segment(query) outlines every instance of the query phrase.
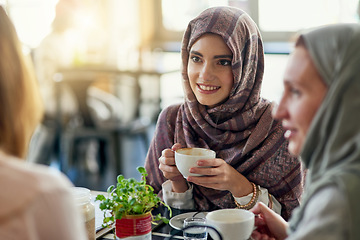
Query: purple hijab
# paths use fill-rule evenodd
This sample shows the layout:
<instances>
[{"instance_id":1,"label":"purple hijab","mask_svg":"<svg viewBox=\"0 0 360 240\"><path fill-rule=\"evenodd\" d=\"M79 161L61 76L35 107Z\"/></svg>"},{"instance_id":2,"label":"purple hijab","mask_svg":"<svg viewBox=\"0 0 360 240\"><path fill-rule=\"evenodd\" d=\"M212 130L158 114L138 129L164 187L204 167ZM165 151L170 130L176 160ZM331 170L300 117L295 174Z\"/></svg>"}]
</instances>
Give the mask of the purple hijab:
<instances>
[{"instance_id":1,"label":"purple hijab","mask_svg":"<svg viewBox=\"0 0 360 240\"><path fill-rule=\"evenodd\" d=\"M185 96L185 103L171 106L163 110L159 117L156 130L146 160L145 167L149 173L148 181L161 196L161 184L166 181L158 167L162 149L169 148L175 143L179 143L184 147L199 147L208 148L216 151L216 156L223 159L251 181L267 189L282 205L282 216L287 220L293 208L299 205L299 199L303 189L303 175L300 161L289 154L287 150L287 143L283 136L284 131L279 122L273 120L271 114L273 105L268 101L260 97L261 85L264 69L264 55L261 37L256 25L248 15L239 9L231 7L216 7L207 9L189 23L183 37L181 53L182 59L182 73ZM212 108L200 104L191 90L187 73L187 67L190 49L193 43L205 33L212 33L220 35L233 53L232 68L234 79L234 84L229 97L225 102ZM236 208L231 192L221 191L194 185L194 199L197 210L209 211L221 208Z\"/></svg>"}]
</instances>

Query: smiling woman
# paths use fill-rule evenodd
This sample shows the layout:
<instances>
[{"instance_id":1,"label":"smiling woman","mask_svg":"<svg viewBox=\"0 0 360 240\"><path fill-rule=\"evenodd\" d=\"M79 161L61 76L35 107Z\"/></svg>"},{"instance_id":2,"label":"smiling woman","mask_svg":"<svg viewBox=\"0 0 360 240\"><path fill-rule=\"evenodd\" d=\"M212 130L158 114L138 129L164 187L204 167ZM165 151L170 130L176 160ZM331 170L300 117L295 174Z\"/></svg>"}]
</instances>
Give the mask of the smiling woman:
<instances>
[{"instance_id":1,"label":"smiling woman","mask_svg":"<svg viewBox=\"0 0 360 240\"><path fill-rule=\"evenodd\" d=\"M215 34L205 34L195 42L191 48L189 58L188 71L190 86L200 104L212 107L225 101L228 97L233 86L234 81L231 64L232 57L232 53L220 36Z\"/></svg>"},{"instance_id":2,"label":"smiling woman","mask_svg":"<svg viewBox=\"0 0 360 240\"><path fill-rule=\"evenodd\" d=\"M286 150L288 142L283 138L284 131L278 122L271 119L272 103L260 97L260 93L264 67L264 57L262 41L257 27L250 17L240 9L229 7L215 7L207 9L189 23L183 37L181 53L182 61L182 80L185 98L183 103L170 106L163 110L159 117L156 131L148 153L145 165L149 173L148 181L168 204L179 209L193 209L207 211L223 208L249 208L259 201L269 204L276 212L288 219L293 208L298 205L302 189L303 175L300 162ZM210 149L216 151L216 158L199 160L196 165L209 168L192 167L189 172L204 175L200 177L195 176L183 177L175 164L174 151L183 147L197 147Z\"/></svg>"},{"instance_id":3,"label":"smiling woman","mask_svg":"<svg viewBox=\"0 0 360 240\"><path fill-rule=\"evenodd\" d=\"M360 230L358 226L360 219L360 206L358 202L360 195L360 147L359 143L360 135L359 114L360 100L359 96L360 88L360 76L357 69L360 64L360 24L334 24L306 31L300 35L296 42L296 46L288 64L284 80L285 90L278 109L274 112L275 118L282 120L285 127L289 132L288 137L290 141L289 150L295 154L299 154L304 164L309 170L307 175L305 192L300 206L294 210L291 220L287 223L261 203L255 206L252 210L258 217L256 222L257 228L254 232L252 237L257 240L273 238L280 239L296 239L317 240L321 239L352 240L360 239Z\"/></svg>"},{"instance_id":4,"label":"smiling woman","mask_svg":"<svg viewBox=\"0 0 360 240\"><path fill-rule=\"evenodd\" d=\"M275 112L274 110L274 118L283 119L283 125L286 130L285 137L289 139L289 151L295 155L299 155L311 122L327 91L327 87L317 71L313 62L307 50L303 47L297 47L289 59L289 63L286 69L284 77L284 83L285 89L279 106Z\"/></svg>"}]
</instances>

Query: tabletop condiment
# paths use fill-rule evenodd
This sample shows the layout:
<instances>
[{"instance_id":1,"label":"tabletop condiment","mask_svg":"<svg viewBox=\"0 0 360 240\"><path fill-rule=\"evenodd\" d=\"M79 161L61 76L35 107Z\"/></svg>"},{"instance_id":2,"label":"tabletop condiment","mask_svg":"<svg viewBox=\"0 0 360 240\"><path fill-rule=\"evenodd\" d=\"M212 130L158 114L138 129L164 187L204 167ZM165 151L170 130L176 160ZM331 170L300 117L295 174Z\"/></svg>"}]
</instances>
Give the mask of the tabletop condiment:
<instances>
[{"instance_id":1,"label":"tabletop condiment","mask_svg":"<svg viewBox=\"0 0 360 240\"><path fill-rule=\"evenodd\" d=\"M81 213L82 214L86 229L88 237L89 240L95 240L95 209L94 205L91 201L91 193L89 189L81 187L73 187L73 192L76 202Z\"/></svg>"}]
</instances>

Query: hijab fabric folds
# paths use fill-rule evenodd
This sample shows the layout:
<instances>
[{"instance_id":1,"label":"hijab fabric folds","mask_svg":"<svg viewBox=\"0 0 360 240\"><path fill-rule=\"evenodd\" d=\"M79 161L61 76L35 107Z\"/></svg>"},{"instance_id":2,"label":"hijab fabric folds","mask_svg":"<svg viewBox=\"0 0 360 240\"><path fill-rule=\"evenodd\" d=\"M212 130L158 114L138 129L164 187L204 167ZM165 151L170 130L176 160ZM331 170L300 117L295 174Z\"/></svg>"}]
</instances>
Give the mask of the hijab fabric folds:
<instances>
[{"instance_id":1,"label":"hijab fabric folds","mask_svg":"<svg viewBox=\"0 0 360 240\"><path fill-rule=\"evenodd\" d=\"M327 26L301 35L316 67L328 87L328 92L312 122L301 154L302 160L309 169L306 182L306 189L301 207L295 211L290 223L290 231L295 231L302 218L307 203L315 193L325 186L334 185L340 189L348 202L342 207L349 208L351 219L346 221L350 223L351 239L360 239L360 228L357 226L360 222L360 123L360 76L359 72L360 60L360 24L341 24Z\"/></svg>"},{"instance_id":2,"label":"hijab fabric folds","mask_svg":"<svg viewBox=\"0 0 360 240\"><path fill-rule=\"evenodd\" d=\"M262 41L257 26L247 14L239 9L230 7L215 7L207 9L189 23L183 37L181 53L183 85L185 94L185 100L183 104L167 108L160 114L156 131L147 156L146 165L147 170L152 172L148 178L149 183L153 186L156 191L160 191L162 183L166 180L158 168L161 151L166 148L170 148L175 143L179 143L184 147L199 147L208 148L216 151L216 156L223 159L251 181L265 188L279 200L283 208L283 216L287 219L291 210L299 204L299 198L302 191L302 184L301 163L295 158L291 157L287 151L287 143L283 136L283 130L280 123L271 118L272 104L260 97L261 84L264 70L264 57ZM207 33L219 34L233 53L232 66L234 82L229 98L224 102L212 108L200 104L191 89L188 78L187 69L190 48L198 38ZM194 198L197 209L210 211L215 209L235 207L234 200L230 192L211 189L194 185Z\"/></svg>"}]
</instances>

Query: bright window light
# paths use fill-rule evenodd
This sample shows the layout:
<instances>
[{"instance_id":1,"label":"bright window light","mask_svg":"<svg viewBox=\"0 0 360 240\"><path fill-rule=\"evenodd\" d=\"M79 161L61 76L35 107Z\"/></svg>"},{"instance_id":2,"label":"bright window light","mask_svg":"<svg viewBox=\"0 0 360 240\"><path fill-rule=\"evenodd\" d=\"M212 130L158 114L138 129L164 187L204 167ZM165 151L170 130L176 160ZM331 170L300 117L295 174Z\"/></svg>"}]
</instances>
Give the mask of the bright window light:
<instances>
[{"instance_id":1,"label":"bright window light","mask_svg":"<svg viewBox=\"0 0 360 240\"><path fill-rule=\"evenodd\" d=\"M196 0L198 1L190 0L183 0L179 1L169 0L162 0L162 7L163 23L165 28L172 31L184 31L189 21L199 14L205 9L209 7L224 5L224 6L228 5L228 0Z\"/></svg>"},{"instance_id":2,"label":"bright window light","mask_svg":"<svg viewBox=\"0 0 360 240\"><path fill-rule=\"evenodd\" d=\"M323 25L335 23L352 22L358 21L357 8L358 0L345 0L347 1L339 0L300 0L302 1L294 0L259 0L259 25L262 31L272 32L271 31L279 32L284 31L295 32L302 29Z\"/></svg>"},{"instance_id":3,"label":"bright window light","mask_svg":"<svg viewBox=\"0 0 360 240\"><path fill-rule=\"evenodd\" d=\"M50 32L51 28L51 23L55 16L55 6L58 0L26 0L26 2L22 0L8 0L7 5L8 13L14 24L16 28L19 37L23 44L31 48L36 47L46 35Z\"/></svg>"}]
</instances>

